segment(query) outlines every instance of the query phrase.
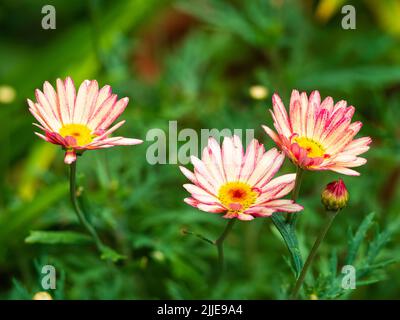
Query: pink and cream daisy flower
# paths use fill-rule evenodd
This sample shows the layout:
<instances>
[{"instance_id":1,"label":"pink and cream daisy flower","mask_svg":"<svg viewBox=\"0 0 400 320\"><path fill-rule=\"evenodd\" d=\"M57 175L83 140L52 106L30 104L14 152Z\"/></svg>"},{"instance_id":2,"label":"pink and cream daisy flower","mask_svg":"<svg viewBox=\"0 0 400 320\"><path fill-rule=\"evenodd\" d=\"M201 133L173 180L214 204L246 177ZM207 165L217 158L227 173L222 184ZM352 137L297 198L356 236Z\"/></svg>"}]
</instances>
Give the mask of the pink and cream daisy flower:
<instances>
[{"instance_id":1,"label":"pink and cream daisy flower","mask_svg":"<svg viewBox=\"0 0 400 320\"><path fill-rule=\"evenodd\" d=\"M33 124L45 132L43 134L35 132L39 137L48 142L62 146L66 151L64 161L67 165L76 161L76 155L88 150L107 148L120 145L134 145L142 143L142 140L119 137L111 137L112 133L124 124L124 121L119 122L110 128L111 124L119 117L126 107L129 99L126 97L118 100L117 95L112 93L111 87L107 85L100 89L96 80L85 80L80 86L77 93L72 79L68 76L65 81L57 79L56 91L50 83L46 81L43 87L43 92L36 88L35 93L37 102L33 102L28 98L29 110L40 124Z\"/></svg>"},{"instance_id":2,"label":"pink and cream daisy flower","mask_svg":"<svg viewBox=\"0 0 400 320\"><path fill-rule=\"evenodd\" d=\"M357 171L350 169L365 164L367 160L358 156L368 150L371 142L371 137L354 138L362 126L361 121L351 122L355 110L354 106L347 106L346 101L342 100L335 104L331 97L326 98L321 102L319 91L313 91L308 99L306 92L300 93L293 89L290 101L290 109L289 116L278 94L272 96L273 108L271 112L277 134L267 126L263 126L264 130L297 166L309 170L329 170L348 175L360 175Z\"/></svg>"},{"instance_id":3,"label":"pink and cream daisy flower","mask_svg":"<svg viewBox=\"0 0 400 320\"><path fill-rule=\"evenodd\" d=\"M225 137L221 148L217 141L213 138L209 138L208 145L203 151L201 160L193 155L191 161L194 167L194 173L184 167L179 167L183 173L192 183L183 186L192 196L184 199L186 203L203 211L215 213L224 213L223 217L228 219L235 218L242 220L251 220L255 217L262 217L269 216L278 211L287 212L296 212L302 210L302 207L291 200L281 198L288 194L294 187L296 174L288 174L272 179L283 163L285 156L275 148L265 152L264 146L254 139L249 144L245 153L239 136Z\"/></svg>"}]
</instances>

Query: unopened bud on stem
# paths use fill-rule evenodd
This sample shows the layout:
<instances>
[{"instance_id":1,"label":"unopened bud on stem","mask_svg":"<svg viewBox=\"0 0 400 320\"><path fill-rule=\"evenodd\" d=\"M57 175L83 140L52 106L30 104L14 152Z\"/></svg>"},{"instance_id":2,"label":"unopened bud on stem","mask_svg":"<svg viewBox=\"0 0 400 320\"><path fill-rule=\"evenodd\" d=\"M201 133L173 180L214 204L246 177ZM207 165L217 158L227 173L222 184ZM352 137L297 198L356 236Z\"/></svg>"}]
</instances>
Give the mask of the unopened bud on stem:
<instances>
[{"instance_id":1,"label":"unopened bud on stem","mask_svg":"<svg viewBox=\"0 0 400 320\"><path fill-rule=\"evenodd\" d=\"M343 208L347 205L349 198L349 194L343 181L339 179L340 180L329 183L324 190L321 195L321 199L322 203L328 211L337 211Z\"/></svg>"}]
</instances>

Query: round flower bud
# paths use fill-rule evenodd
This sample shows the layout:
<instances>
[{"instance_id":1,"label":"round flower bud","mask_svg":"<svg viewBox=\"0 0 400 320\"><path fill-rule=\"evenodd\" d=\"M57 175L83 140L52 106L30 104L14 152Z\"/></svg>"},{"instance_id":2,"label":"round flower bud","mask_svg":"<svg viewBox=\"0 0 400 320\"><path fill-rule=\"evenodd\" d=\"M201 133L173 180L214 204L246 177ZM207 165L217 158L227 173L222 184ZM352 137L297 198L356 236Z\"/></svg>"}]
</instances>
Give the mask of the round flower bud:
<instances>
[{"instance_id":1,"label":"round flower bud","mask_svg":"<svg viewBox=\"0 0 400 320\"><path fill-rule=\"evenodd\" d=\"M35 300L52 300L52 296L47 292L43 291L44 292L38 292L34 295L32 299Z\"/></svg>"},{"instance_id":2,"label":"round flower bud","mask_svg":"<svg viewBox=\"0 0 400 320\"><path fill-rule=\"evenodd\" d=\"M340 179L337 181L331 182L326 186L321 195L321 199L322 203L328 211L337 211L343 208L347 205L349 198L349 194L343 181Z\"/></svg>"}]
</instances>

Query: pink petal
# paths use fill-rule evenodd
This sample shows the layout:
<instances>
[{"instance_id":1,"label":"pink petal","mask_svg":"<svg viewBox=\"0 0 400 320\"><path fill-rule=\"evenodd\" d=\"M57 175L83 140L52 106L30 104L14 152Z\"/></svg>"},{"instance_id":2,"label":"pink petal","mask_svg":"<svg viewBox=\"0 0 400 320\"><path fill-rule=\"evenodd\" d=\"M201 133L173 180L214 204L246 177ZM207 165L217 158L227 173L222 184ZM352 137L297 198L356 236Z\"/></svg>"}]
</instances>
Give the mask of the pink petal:
<instances>
[{"instance_id":1,"label":"pink petal","mask_svg":"<svg viewBox=\"0 0 400 320\"><path fill-rule=\"evenodd\" d=\"M75 151L73 150L70 150L66 151L64 159L64 163L69 165L70 164L71 164L76 161L76 156L77 158Z\"/></svg>"}]
</instances>

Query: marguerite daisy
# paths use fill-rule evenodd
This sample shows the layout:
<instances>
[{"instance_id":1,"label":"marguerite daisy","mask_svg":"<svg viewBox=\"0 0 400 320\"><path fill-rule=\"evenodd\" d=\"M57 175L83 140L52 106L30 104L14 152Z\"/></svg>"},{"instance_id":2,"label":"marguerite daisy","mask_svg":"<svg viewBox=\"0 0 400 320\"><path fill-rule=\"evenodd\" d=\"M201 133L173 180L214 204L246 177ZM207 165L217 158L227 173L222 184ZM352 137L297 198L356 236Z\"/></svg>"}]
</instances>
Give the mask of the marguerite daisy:
<instances>
[{"instance_id":1,"label":"marguerite daisy","mask_svg":"<svg viewBox=\"0 0 400 320\"><path fill-rule=\"evenodd\" d=\"M290 101L290 110L289 117L279 96L275 93L272 98L273 106L272 116L277 134L268 127L263 125L264 130L298 167L309 170L329 170L348 175L360 175L357 171L348 168L364 165L367 160L358 156L368 150L371 142L371 137L354 138L361 128L363 124L359 121L351 123L355 108L351 106L347 107L346 101L342 100L335 104L331 97L326 98L321 102L319 91L313 91L308 99L306 92L300 93L293 89Z\"/></svg>"},{"instance_id":2,"label":"marguerite daisy","mask_svg":"<svg viewBox=\"0 0 400 320\"><path fill-rule=\"evenodd\" d=\"M62 146L66 151L64 162L69 165L76 160L76 155L86 150L105 148L121 145L133 145L142 143L142 140L110 136L113 132L123 125L125 121L121 121L109 129L110 125L121 115L128 103L128 98L117 99L117 95L112 93L111 87L107 85L100 89L96 80L86 80L81 84L76 95L74 83L71 78L67 77L65 81L57 78L57 92L49 82L45 82L43 88L43 92L38 89L35 92L37 103L28 99L29 110L40 124L34 124L45 132L43 134L35 132L35 134L44 140Z\"/></svg>"},{"instance_id":3,"label":"marguerite daisy","mask_svg":"<svg viewBox=\"0 0 400 320\"><path fill-rule=\"evenodd\" d=\"M207 146L203 151L201 160L195 156L191 156L191 161L194 166L194 173L181 166L182 173L193 183L183 185L192 196L183 200L188 204L203 211L217 213L224 213L224 218L237 218L241 220L251 220L255 217L262 217L269 216L278 211L289 212L297 212L304 208L290 200L281 198L286 195L294 188L296 174L288 174L272 179L283 163L285 156L274 148L266 152L262 144L253 139L244 153L241 141L238 136L225 137L221 148L215 138L210 138Z\"/></svg>"}]
</instances>

